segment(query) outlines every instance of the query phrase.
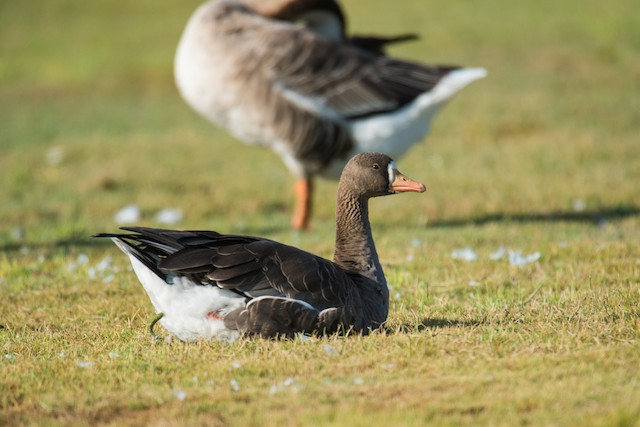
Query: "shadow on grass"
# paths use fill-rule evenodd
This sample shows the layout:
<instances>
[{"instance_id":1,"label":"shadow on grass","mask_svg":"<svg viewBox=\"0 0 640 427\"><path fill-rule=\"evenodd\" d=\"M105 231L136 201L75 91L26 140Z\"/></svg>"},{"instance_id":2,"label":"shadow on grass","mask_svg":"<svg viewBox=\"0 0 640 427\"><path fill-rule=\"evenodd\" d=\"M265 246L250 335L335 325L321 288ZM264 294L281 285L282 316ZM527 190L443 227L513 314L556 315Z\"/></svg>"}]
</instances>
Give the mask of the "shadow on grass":
<instances>
[{"instance_id":1,"label":"shadow on grass","mask_svg":"<svg viewBox=\"0 0 640 427\"><path fill-rule=\"evenodd\" d=\"M476 320L454 320L442 318L426 318L422 323L418 325L418 330L421 331L427 329L447 328L452 327L473 327L480 326L483 322Z\"/></svg>"},{"instance_id":2,"label":"shadow on grass","mask_svg":"<svg viewBox=\"0 0 640 427\"><path fill-rule=\"evenodd\" d=\"M534 213L516 214L500 213L484 215L469 218L449 219L438 220L429 222L429 227L440 228L459 227L471 225L483 225L488 223L501 222L527 223L544 222L589 222L600 225L603 221L623 219L629 217L640 215L640 208L632 205L628 205L589 211L556 211L545 213Z\"/></svg>"},{"instance_id":3,"label":"shadow on grass","mask_svg":"<svg viewBox=\"0 0 640 427\"><path fill-rule=\"evenodd\" d=\"M444 328L452 328L457 327L468 328L480 326L484 322L477 320L460 320L441 318L427 318L417 324L413 323L409 324L409 323L391 327L382 327L383 332L388 334L399 333L404 333L421 332L427 330L432 330Z\"/></svg>"},{"instance_id":4,"label":"shadow on grass","mask_svg":"<svg viewBox=\"0 0 640 427\"><path fill-rule=\"evenodd\" d=\"M577 212L573 211L557 211L545 213L535 213L517 214L499 213L467 218L459 218L430 221L428 226L432 228L449 228L505 222L522 223L549 222L590 222L596 225L609 220L617 220L640 215L640 208L632 205L627 205L597 210ZM8 243L0 246L0 251L9 252L17 252L26 247L30 249L48 248L101 247L111 245L110 239L98 239L84 236L75 236L50 242L22 242ZM281 227L264 227L256 229L236 229L229 232L233 234L243 234L259 236L265 236L288 229L285 225ZM378 224L377 228L385 228L385 224Z\"/></svg>"}]
</instances>

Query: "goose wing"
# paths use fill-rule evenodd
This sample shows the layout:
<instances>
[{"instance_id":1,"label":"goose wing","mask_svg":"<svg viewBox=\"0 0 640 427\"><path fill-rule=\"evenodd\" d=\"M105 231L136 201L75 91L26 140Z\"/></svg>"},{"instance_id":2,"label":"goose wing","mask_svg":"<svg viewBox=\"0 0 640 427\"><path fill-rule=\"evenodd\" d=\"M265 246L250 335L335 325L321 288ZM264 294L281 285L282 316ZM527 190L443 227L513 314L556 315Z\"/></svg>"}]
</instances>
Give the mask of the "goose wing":
<instances>
[{"instance_id":1,"label":"goose wing","mask_svg":"<svg viewBox=\"0 0 640 427\"><path fill-rule=\"evenodd\" d=\"M297 248L266 239L241 236L220 236L203 243L191 244L187 239L185 247L162 261L159 267L179 273L192 273L197 271L203 274L200 282L215 284L221 288L234 290L253 298L264 296L281 296L304 301L318 309L344 304L351 279L339 266L329 261Z\"/></svg>"},{"instance_id":2,"label":"goose wing","mask_svg":"<svg viewBox=\"0 0 640 427\"><path fill-rule=\"evenodd\" d=\"M265 25L261 40L265 45L263 63L267 64L276 91L299 107L312 110L321 115L339 119L354 119L396 110L411 102L421 94L430 90L447 74L460 67L444 66L428 66L406 61L393 59L383 55L372 53L348 43L336 43L312 32L292 26L279 24Z\"/></svg>"},{"instance_id":3,"label":"goose wing","mask_svg":"<svg viewBox=\"0 0 640 427\"><path fill-rule=\"evenodd\" d=\"M353 289L353 280L350 274L332 262L297 248L266 239L247 236L224 235L208 231L177 231L138 227L125 227L134 234L116 234L108 236L137 242L136 256L156 271L188 276L198 283L214 285L240 293L250 298L269 296L284 297L304 301L318 310L343 304L349 299L349 294Z\"/></svg>"}]
</instances>

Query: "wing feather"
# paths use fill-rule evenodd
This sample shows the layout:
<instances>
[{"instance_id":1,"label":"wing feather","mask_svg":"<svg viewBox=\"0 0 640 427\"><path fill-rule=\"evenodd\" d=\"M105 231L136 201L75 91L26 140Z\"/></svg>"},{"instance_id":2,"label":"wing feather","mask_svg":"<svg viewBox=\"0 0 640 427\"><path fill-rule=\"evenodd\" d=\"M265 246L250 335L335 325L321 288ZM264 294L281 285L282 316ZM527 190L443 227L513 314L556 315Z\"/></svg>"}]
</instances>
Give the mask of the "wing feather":
<instances>
[{"instance_id":1,"label":"wing feather","mask_svg":"<svg viewBox=\"0 0 640 427\"><path fill-rule=\"evenodd\" d=\"M344 304L353 288L353 282L350 276L336 264L300 249L270 240L251 237L224 235L194 231L176 231L140 228L130 228L136 234L121 234L117 237L139 242L139 250L143 252L152 248L153 258L160 270L192 277L196 283L208 285L214 284L222 288L233 290L253 298L261 296L282 296L299 299L311 304L319 309Z\"/></svg>"}]
</instances>

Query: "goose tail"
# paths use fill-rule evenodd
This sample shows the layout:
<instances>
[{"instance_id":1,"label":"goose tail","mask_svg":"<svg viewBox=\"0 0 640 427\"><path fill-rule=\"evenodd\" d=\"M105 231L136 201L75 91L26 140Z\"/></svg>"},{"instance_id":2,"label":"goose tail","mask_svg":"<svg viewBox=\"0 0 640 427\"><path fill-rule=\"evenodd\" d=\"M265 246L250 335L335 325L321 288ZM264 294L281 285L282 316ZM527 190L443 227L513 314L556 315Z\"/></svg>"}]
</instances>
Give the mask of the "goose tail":
<instances>
[{"instance_id":1,"label":"goose tail","mask_svg":"<svg viewBox=\"0 0 640 427\"><path fill-rule=\"evenodd\" d=\"M429 104L434 104L449 100L453 96L462 89L474 81L486 77L487 73L486 69L477 67L479 68L462 68L452 71L440 80L430 95Z\"/></svg>"},{"instance_id":2,"label":"goose tail","mask_svg":"<svg viewBox=\"0 0 640 427\"><path fill-rule=\"evenodd\" d=\"M140 250L137 245L127 240L126 235L118 234L103 233L93 237L109 237L116 245L123 252L127 255L134 271L136 275L148 294L157 313L165 311L164 295L173 292L170 285L170 278L157 267L158 261L150 252Z\"/></svg>"}]
</instances>

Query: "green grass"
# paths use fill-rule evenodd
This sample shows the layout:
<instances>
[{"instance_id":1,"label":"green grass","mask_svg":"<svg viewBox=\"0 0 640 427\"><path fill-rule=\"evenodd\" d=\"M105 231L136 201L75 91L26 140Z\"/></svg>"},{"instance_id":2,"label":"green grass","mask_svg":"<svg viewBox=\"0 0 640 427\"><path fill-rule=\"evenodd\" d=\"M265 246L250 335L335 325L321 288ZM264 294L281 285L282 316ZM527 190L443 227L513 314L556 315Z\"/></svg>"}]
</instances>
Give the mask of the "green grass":
<instances>
[{"instance_id":1,"label":"green grass","mask_svg":"<svg viewBox=\"0 0 640 427\"><path fill-rule=\"evenodd\" d=\"M640 426L640 138L640 29L632 0L511 2L375 1L347 3L351 28L363 33L419 32L423 40L394 48L393 53L413 60L486 66L490 77L466 89L438 118L428 141L397 162L403 172L426 183L428 192L373 200L371 213L377 245L392 291L392 308L386 329L370 336L330 337L290 341L241 340L233 344L165 342L154 346L145 328L153 314L150 302L115 246L89 239L90 234L116 229L112 214L131 202L142 208L141 225L157 226L153 215L162 208L181 206L186 217L177 227L263 235L331 257L335 182L319 182L313 230L302 235L288 229L292 201L290 176L274 153L243 145L191 112L178 96L172 81L172 57L181 29L197 2L38 1L0 3L0 266L0 425L589 425ZM522 267L489 258L500 246L542 255L538 261ZM471 263L451 258L451 250L470 246L480 257ZM47 160L57 152L63 154L59 163Z\"/></svg>"}]
</instances>

